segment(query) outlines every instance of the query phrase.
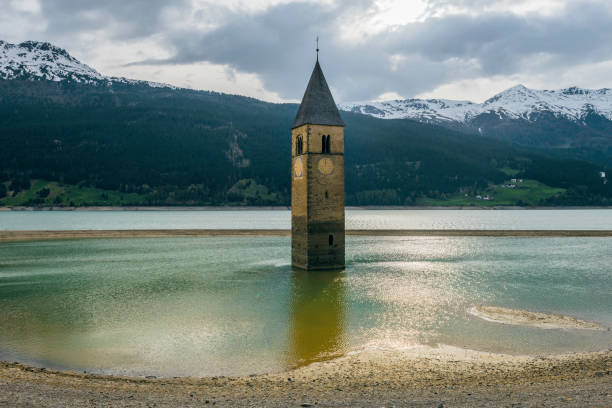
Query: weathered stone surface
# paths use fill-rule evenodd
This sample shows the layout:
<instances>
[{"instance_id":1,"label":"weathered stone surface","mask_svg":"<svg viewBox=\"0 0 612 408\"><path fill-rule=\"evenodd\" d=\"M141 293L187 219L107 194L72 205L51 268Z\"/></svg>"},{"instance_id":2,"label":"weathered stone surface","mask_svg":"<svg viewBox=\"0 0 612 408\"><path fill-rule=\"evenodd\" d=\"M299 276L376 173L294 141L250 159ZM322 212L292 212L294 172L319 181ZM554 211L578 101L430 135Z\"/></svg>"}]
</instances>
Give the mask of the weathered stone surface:
<instances>
[{"instance_id":1,"label":"weathered stone surface","mask_svg":"<svg viewBox=\"0 0 612 408\"><path fill-rule=\"evenodd\" d=\"M342 126L305 125L292 130L292 265L299 268L311 270L318 269L343 269L345 262L345 226L344 203L344 130ZM324 146L327 136L330 141L329 153ZM304 145L298 150L297 144L300 140Z\"/></svg>"}]
</instances>

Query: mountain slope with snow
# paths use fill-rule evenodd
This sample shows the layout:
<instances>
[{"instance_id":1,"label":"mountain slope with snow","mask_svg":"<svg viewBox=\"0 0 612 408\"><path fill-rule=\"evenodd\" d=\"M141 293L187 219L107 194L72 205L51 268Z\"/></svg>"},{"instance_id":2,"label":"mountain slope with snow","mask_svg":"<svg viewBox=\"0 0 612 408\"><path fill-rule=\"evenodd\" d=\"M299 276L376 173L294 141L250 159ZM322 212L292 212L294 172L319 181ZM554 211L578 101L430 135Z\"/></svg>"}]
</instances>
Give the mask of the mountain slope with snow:
<instances>
[{"instance_id":1,"label":"mountain slope with snow","mask_svg":"<svg viewBox=\"0 0 612 408\"><path fill-rule=\"evenodd\" d=\"M587 90L574 87L560 90L531 90L521 84L500 93L480 104L467 101L460 101L441 99L412 99L372 102L339 104L340 109L384 119L413 119L423 122L446 124L453 123L468 124L475 118L483 114L493 114L505 119L515 119L534 120L537 113L546 112L575 121L580 121L590 113L596 113L612 121L612 89ZM16 45L0 40L0 79L9 80L13 79L67 81L92 84L107 84L118 83L145 84L155 87L173 87L169 85L129 79L121 77L107 77L73 57L65 50L46 42L26 41Z\"/></svg>"},{"instance_id":2,"label":"mountain slope with snow","mask_svg":"<svg viewBox=\"0 0 612 408\"><path fill-rule=\"evenodd\" d=\"M529 121L536 120L537 114L545 112L574 121L582 121L589 113L596 113L612 121L612 89L587 90L575 87L558 90L535 90L527 88L522 85L518 85L500 93L480 104L467 101L459 101L440 99L413 99L373 102L359 103L347 103L339 105L342 110L365 114L384 119L412 119L425 122L449 122L468 123L475 118L483 114L494 114L503 119L523 119Z\"/></svg>"},{"instance_id":3,"label":"mountain slope with snow","mask_svg":"<svg viewBox=\"0 0 612 408\"><path fill-rule=\"evenodd\" d=\"M518 85L500 93L482 103L437 99L422 100L413 99L360 103L347 103L339 105L341 110L363 114L383 119L409 119L427 123L435 124L469 133L477 133L484 136L512 143L523 148L535 149L559 157L580 159L612 166L612 89L591 90L574 87L558 90L534 90Z\"/></svg>"},{"instance_id":4,"label":"mountain slope with snow","mask_svg":"<svg viewBox=\"0 0 612 408\"><path fill-rule=\"evenodd\" d=\"M15 45L0 40L0 79L37 79L57 81L66 80L89 83L104 80L103 76L95 70L72 57L64 50L47 43L28 41Z\"/></svg>"},{"instance_id":5,"label":"mountain slope with snow","mask_svg":"<svg viewBox=\"0 0 612 408\"><path fill-rule=\"evenodd\" d=\"M17 44L13 44L0 40L0 79L7 80L30 80L71 81L79 83L98 85L111 85L115 83L148 85L152 87L174 87L169 85L146 81L134 80L121 77L107 77L73 57L65 50L47 42L27 41Z\"/></svg>"},{"instance_id":6,"label":"mountain slope with snow","mask_svg":"<svg viewBox=\"0 0 612 408\"><path fill-rule=\"evenodd\" d=\"M482 103L441 99L412 99L378 102L339 104L340 109L384 119L409 119L442 126L465 133L478 134L566 158L575 158L612 166L612 89L591 90L576 88L549 91L545 90L533 90L519 85L500 93ZM0 40L0 81L13 90L20 87L29 88L36 83L46 89L41 83L55 82L77 83L98 88L140 87L181 89L169 85L117 77L108 77L76 59L63 49L46 42L27 41L16 45Z\"/></svg>"}]
</instances>

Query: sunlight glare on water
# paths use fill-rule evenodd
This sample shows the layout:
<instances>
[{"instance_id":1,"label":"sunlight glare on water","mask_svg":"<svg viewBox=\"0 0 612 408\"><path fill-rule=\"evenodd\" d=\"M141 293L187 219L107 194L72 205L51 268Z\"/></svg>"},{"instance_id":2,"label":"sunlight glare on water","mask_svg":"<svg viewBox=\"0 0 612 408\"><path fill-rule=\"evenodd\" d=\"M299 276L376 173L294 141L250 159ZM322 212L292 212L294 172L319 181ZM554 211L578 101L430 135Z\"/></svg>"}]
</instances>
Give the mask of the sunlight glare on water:
<instances>
[{"instance_id":1,"label":"sunlight glare on water","mask_svg":"<svg viewBox=\"0 0 612 408\"><path fill-rule=\"evenodd\" d=\"M20 361L44 366L119 374L173 376L236 375L279 371L331 358L366 347L403 347L418 344L446 344L494 352L519 353L551 353L608 349L612 341L610 331L546 330L488 322L466 313L469 308L483 304L570 315L612 326L612 283L608 258L612 238L354 237L347 238L347 266L345 271L308 273L290 269L290 239L285 237L216 238L97 239L0 244L0 360Z\"/></svg>"}]
</instances>

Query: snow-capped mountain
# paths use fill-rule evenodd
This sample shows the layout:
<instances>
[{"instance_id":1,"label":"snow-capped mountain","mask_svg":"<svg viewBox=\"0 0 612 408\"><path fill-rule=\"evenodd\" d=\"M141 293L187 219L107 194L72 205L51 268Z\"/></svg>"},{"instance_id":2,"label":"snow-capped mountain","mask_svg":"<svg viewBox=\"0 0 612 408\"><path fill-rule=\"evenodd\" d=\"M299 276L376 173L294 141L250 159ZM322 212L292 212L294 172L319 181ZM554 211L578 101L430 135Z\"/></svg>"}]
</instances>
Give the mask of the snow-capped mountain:
<instances>
[{"instance_id":1,"label":"snow-capped mountain","mask_svg":"<svg viewBox=\"0 0 612 408\"><path fill-rule=\"evenodd\" d=\"M346 103L338 105L341 110L364 114L383 119L409 119L442 126L468 133L474 133L512 143L523 148L536 149L558 156L577 158L609 165L612 164L612 89L591 90L574 87L558 90L533 90L521 85L517 85L498 94L482 103L439 99L413 99L358 103Z\"/></svg>"},{"instance_id":2,"label":"snow-capped mountain","mask_svg":"<svg viewBox=\"0 0 612 408\"><path fill-rule=\"evenodd\" d=\"M583 89L575 87L558 90L533 90L522 85L518 85L500 93L480 104L467 101L459 101L440 99L412 99L359 103L346 103L340 105L340 109L386 119L414 119L419 121L445 124L451 122L467 124L482 114L493 114L502 119L522 119L528 121L536 120L539 113L551 113L555 116L575 121L581 121L589 114L596 113L612 121L612 89L607 88L596 90Z\"/></svg>"},{"instance_id":3,"label":"snow-capped mountain","mask_svg":"<svg viewBox=\"0 0 612 408\"><path fill-rule=\"evenodd\" d=\"M612 165L612 89L588 90L574 87L560 90L533 90L519 85L502 92L482 103L437 99L411 99L380 102L350 103L340 104L340 109L386 119L410 119L442 126L463 132L498 139L529 149L535 149L564 157L570 157ZM16 45L0 40L0 87L4 91L19 93L21 88L30 92L30 82L40 82L36 88L42 93L50 91L48 82L71 82L98 87L119 88L124 92L139 91L128 86L170 88L179 93L184 90L169 85L104 75L73 57L66 51L47 42L27 41Z\"/></svg>"},{"instance_id":4,"label":"snow-capped mountain","mask_svg":"<svg viewBox=\"0 0 612 408\"><path fill-rule=\"evenodd\" d=\"M13 44L0 40L0 79L9 80L13 79L34 80L67 81L97 85L101 84L110 85L114 83L135 84L144 84L154 87L173 87L169 85L146 81L133 80L121 77L107 77L73 57L65 50L47 42L27 41L17 44Z\"/></svg>"}]
</instances>

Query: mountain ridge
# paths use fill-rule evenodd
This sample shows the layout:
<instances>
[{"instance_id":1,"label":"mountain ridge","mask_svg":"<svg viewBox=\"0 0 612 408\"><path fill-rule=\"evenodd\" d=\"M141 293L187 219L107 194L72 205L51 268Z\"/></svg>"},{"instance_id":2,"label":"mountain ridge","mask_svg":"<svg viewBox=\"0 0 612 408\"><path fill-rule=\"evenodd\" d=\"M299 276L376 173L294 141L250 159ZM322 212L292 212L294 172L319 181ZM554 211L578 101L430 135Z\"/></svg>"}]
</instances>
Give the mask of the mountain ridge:
<instances>
[{"instance_id":1,"label":"mountain ridge","mask_svg":"<svg viewBox=\"0 0 612 408\"><path fill-rule=\"evenodd\" d=\"M339 103L338 107L342 110L364 114L383 119L412 119L424 122L443 124L454 122L465 124L482 114L495 113L506 118L531 120L534 113L545 111L575 121L580 121L591 112L595 112L612 121L612 89L604 88L595 90L573 87L556 90L534 90L519 84L495 95L480 104L465 100L456 100L439 98L427 99L414 98L393 100ZM15 44L0 40L0 79L10 80L15 79L61 81L65 80L96 85L103 84L110 85L114 83L129 84L142 84L154 87L181 88L169 84L118 77L106 76L70 55L67 51L48 42L30 40Z\"/></svg>"},{"instance_id":2,"label":"mountain ridge","mask_svg":"<svg viewBox=\"0 0 612 408\"><path fill-rule=\"evenodd\" d=\"M480 104L468 101L459 101L443 99L412 99L346 104L340 106L341 110L367 115L381 119L390 119L413 120L442 126L465 133L475 133L487 137L511 143L519 147L542 152L556 157L581 159L608 166L612 165L612 89L604 88L595 90L573 87L556 90L533 90L520 84L499 93Z\"/></svg>"},{"instance_id":3,"label":"mountain ridge","mask_svg":"<svg viewBox=\"0 0 612 408\"><path fill-rule=\"evenodd\" d=\"M383 119L413 119L423 121L453 121L461 123L467 123L479 115L487 113L496 113L506 118L532 120L535 113L544 111L576 121L580 121L591 112L595 112L612 121L612 89L608 88L594 89L596 90L574 87L556 90L534 90L519 84L503 91L480 103L465 100L437 99L420 99L416 98L381 101L346 103L339 104L342 110L369 115Z\"/></svg>"},{"instance_id":4,"label":"mountain ridge","mask_svg":"<svg viewBox=\"0 0 612 408\"><path fill-rule=\"evenodd\" d=\"M0 79L9 80L19 79L28 80L70 81L87 84L112 86L114 84L136 84L177 89L177 87L167 84L121 77L114 77L106 76L70 55L67 51L48 42L30 40L15 44L0 40Z\"/></svg>"}]
</instances>

